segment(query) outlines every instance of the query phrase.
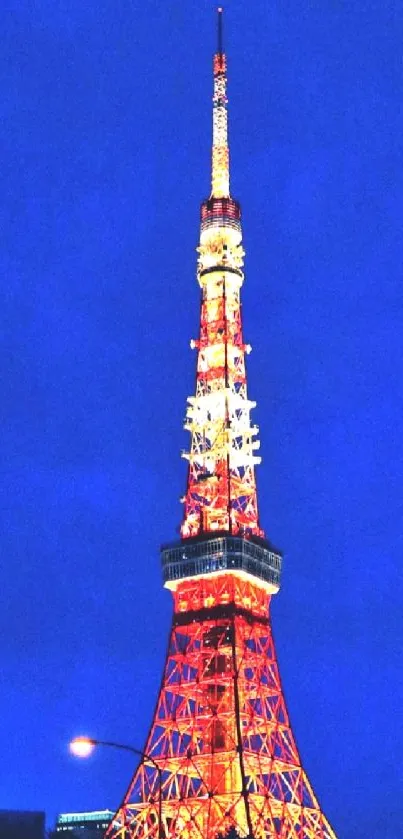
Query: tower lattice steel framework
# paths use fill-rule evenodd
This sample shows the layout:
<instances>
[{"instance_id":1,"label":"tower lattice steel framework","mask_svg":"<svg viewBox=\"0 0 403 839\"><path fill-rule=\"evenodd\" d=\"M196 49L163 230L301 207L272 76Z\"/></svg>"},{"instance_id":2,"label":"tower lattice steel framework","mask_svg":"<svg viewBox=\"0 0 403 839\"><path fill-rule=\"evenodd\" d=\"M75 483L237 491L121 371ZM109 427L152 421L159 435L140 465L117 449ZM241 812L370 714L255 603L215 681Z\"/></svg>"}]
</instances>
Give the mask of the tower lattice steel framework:
<instances>
[{"instance_id":1,"label":"tower lattice steel framework","mask_svg":"<svg viewBox=\"0 0 403 839\"><path fill-rule=\"evenodd\" d=\"M257 429L249 416L255 403L248 399L244 356L250 349L243 340L240 299L240 291L244 278L239 204L230 196L227 127L226 58L222 46L222 11L218 11L218 50L214 57L212 195L201 205L201 227L197 275L201 291L200 337L191 344L197 351L196 394L189 398L185 425L191 436L189 451L183 453L189 464L180 542L162 547L163 582L173 593L174 614L162 684L145 750L154 762L145 757L137 769L107 835L111 839L213 839L235 828L240 835L266 839L335 839L335 834L323 814L301 763L284 700L269 619L270 598L279 590L281 555L266 538L259 522L254 467L259 463Z\"/></svg>"}]
</instances>

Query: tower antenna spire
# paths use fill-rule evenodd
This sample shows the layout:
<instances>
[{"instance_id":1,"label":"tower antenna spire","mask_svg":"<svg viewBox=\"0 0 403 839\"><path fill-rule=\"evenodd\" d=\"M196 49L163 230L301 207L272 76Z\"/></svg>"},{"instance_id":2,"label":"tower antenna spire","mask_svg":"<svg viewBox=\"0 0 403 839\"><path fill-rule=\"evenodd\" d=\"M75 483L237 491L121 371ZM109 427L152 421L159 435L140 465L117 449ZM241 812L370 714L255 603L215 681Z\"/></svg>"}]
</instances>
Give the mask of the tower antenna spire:
<instances>
[{"instance_id":1,"label":"tower antenna spire","mask_svg":"<svg viewBox=\"0 0 403 839\"><path fill-rule=\"evenodd\" d=\"M221 55L223 52L223 29L222 24L223 8L218 6L217 13L217 26L218 44L217 53Z\"/></svg>"},{"instance_id":2,"label":"tower antenna spire","mask_svg":"<svg viewBox=\"0 0 403 839\"><path fill-rule=\"evenodd\" d=\"M228 145L227 82L226 71L227 67L226 56L223 50L223 40L222 23L223 11L222 7L217 8L217 52L214 56L213 63L214 90L213 95L213 138L212 161L212 197L223 198L229 197L229 150Z\"/></svg>"}]
</instances>

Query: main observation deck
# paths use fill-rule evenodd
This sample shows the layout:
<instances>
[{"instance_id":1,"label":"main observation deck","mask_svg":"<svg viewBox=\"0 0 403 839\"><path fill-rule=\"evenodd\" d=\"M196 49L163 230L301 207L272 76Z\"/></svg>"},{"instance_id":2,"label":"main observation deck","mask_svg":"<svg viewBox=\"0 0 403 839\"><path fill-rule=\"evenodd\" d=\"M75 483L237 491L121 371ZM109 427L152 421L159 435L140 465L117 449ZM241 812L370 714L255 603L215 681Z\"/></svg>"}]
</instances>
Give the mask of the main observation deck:
<instances>
[{"instance_id":1,"label":"main observation deck","mask_svg":"<svg viewBox=\"0 0 403 839\"><path fill-rule=\"evenodd\" d=\"M174 590L181 580L221 573L233 573L256 582L273 594L279 591L282 559L282 555L266 540L256 536L244 536L221 533L213 534L210 533L162 546L161 552L162 556L163 580L166 587Z\"/></svg>"}]
</instances>

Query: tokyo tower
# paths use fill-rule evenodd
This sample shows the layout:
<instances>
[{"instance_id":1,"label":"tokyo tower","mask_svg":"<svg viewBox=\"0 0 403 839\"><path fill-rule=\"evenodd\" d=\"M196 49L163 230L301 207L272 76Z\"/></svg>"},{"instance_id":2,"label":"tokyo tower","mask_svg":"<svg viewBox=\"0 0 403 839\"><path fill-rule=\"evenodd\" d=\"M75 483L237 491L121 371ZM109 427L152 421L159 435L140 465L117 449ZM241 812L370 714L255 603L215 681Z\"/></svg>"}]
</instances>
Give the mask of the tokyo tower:
<instances>
[{"instance_id":1,"label":"tokyo tower","mask_svg":"<svg viewBox=\"0 0 403 839\"><path fill-rule=\"evenodd\" d=\"M196 393L188 398L185 427L190 433L190 449L182 455L189 462L180 541L162 547L163 582L173 595L174 613L162 683L143 756L106 836L110 839L213 839L235 832L240 836L261 839L336 839L303 768L290 723L282 689L269 618L270 600L279 590L282 557L266 537L259 521L254 465L260 464L258 430L250 418L255 403L248 398L245 359L250 348L243 340L240 293L244 278L240 204L230 195L227 120L227 63L222 44L222 10L218 9L218 47L214 59L212 181L210 197L202 203L197 278L201 291L200 332L192 347L197 350Z\"/></svg>"}]
</instances>

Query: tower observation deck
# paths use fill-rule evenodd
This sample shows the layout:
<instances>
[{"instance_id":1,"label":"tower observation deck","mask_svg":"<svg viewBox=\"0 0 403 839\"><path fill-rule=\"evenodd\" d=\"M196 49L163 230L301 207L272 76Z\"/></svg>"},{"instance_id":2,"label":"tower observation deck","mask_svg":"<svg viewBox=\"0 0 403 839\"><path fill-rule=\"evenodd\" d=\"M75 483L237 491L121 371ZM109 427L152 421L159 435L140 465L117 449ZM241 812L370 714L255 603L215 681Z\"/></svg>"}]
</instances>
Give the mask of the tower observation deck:
<instances>
[{"instance_id":1,"label":"tower observation deck","mask_svg":"<svg viewBox=\"0 0 403 839\"><path fill-rule=\"evenodd\" d=\"M189 464L179 541L162 546L163 581L173 594L174 613L162 683L142 762L138 767L106 836L113 839L215 839L235 829L240 836L261 839L336 839L303 768L291 728L282 689L269 618L270 599L279 589L282 556L266 537L259 520L255 475L255 467L260 463L258 429L250 417L255 403L248 398L245 358L250 349L243 339L240 294L244 278L240 204L230 195L227 93L227 59L223 50L222 9L218 10L218 48L213 60L213 139L210 195L201 205L200 239L198 249L197 278L201 291L200 331L191 345L197 352L195 392L187 400L185 427L190 434L190 447L181 454Z\"/></svg>"}]
</instances>

